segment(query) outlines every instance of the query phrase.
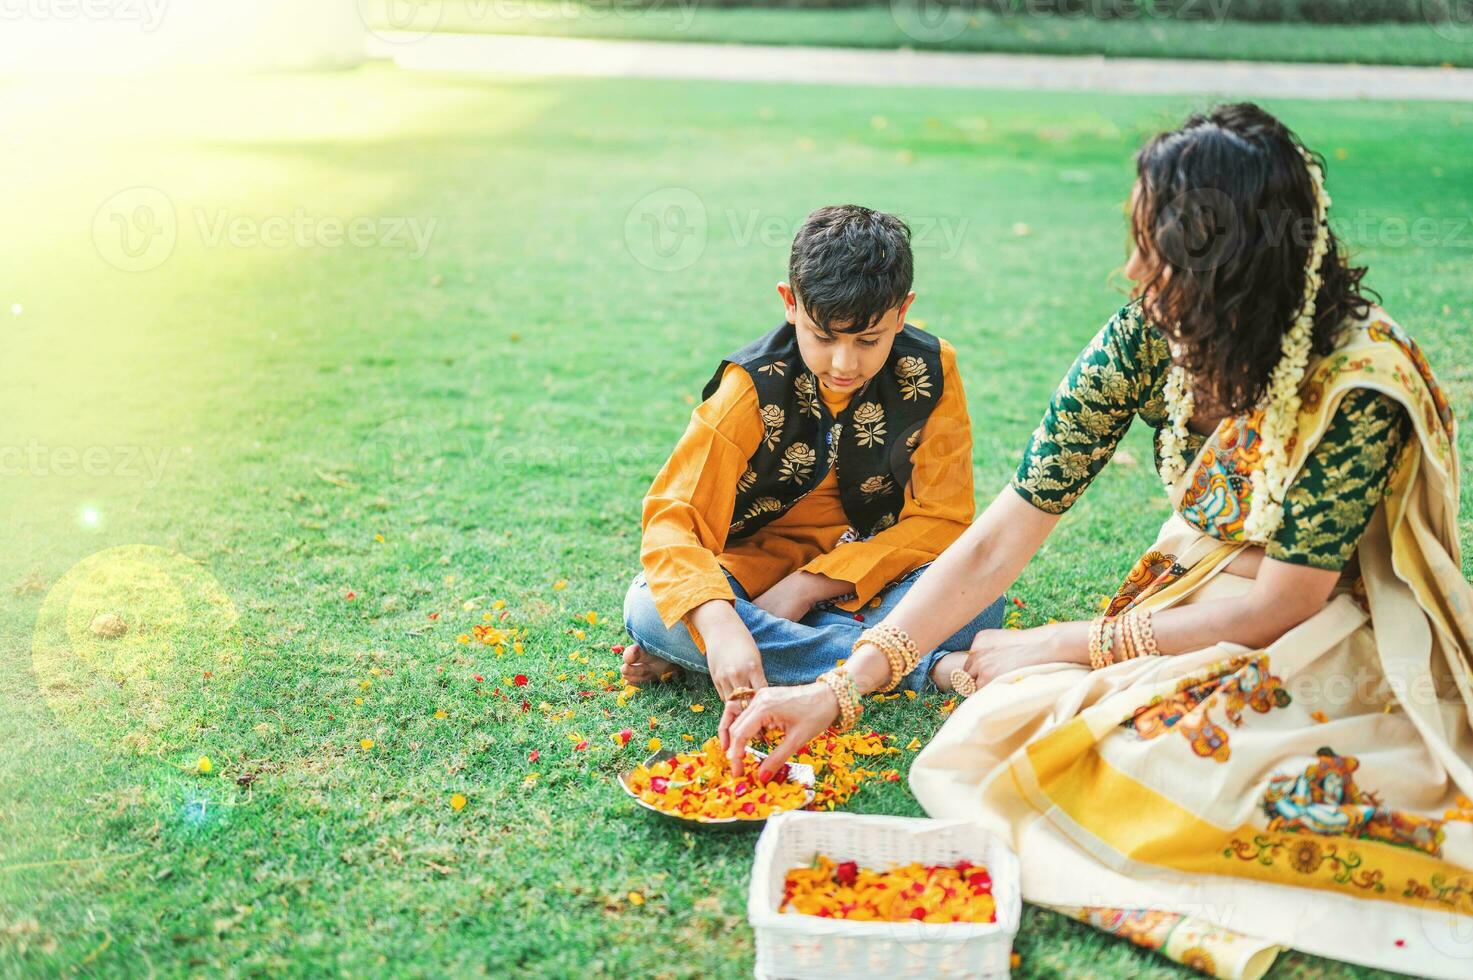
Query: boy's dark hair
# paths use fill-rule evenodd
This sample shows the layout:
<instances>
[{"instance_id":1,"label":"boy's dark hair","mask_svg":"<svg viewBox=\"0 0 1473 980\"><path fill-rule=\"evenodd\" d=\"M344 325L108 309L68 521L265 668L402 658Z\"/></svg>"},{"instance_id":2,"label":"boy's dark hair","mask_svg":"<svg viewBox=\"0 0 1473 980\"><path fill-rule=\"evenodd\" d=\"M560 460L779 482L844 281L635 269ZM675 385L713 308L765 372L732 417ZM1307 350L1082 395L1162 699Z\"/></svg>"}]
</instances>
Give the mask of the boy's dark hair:
<instances>
[{"instance_id":1,"label":"boy's dark hair","mask_svg":"<svg viewBox=\"0 0 1473 980\"><path fill-rule=\"evenodd\" d=\"M845 324L839 332L854 334L868 330L883 314L901 304L910 291L914 276L909 226L896 216L855 205L821 207L808 215L793 241L789 262L788 282L805 312L826 335L833 332L832 324Z\"/></svg>"}]
</instances>

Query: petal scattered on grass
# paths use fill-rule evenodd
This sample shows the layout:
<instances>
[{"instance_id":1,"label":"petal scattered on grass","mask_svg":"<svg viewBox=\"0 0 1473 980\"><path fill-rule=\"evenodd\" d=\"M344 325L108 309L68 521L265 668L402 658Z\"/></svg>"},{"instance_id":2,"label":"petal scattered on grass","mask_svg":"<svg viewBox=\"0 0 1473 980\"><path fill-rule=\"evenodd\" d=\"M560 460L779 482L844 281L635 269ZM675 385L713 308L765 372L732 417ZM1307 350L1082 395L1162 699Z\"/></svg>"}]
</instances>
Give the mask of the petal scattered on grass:
<instances>
[{"instance_id":1,"label":"petal scattered on grass","mask_svg":"<svg viewBox=\"0 0 1473 980\"><path fill-rule=\"evenodd\" d=\"M359 743L361 749L365 751L373 750L375 743L372 739L366 738L362 738Z\"/></svg>"},{"instance_id":2,"label":"petal scattered on grass","mask_svg":"<svg viewBox=\"0 0 1473 980\"><path fill-rule=\"evenodd\" d=\"M212 772L213 768L213 764L208 756L201 756L198 760L196 766L198 772L202 774L208 774Z\"/></svg>"},{"instance_id":3,"label":"petal scattered on grass","mask_svg":"<svg viewBox=\"0 0 1473 980\"><path fill-rule=\"evenodd\" d=\"M464 809L467 803L467 799L463 794L455 793L450 799L450 806L454 811L459 812Z\"/></svg>"}]
</instances>

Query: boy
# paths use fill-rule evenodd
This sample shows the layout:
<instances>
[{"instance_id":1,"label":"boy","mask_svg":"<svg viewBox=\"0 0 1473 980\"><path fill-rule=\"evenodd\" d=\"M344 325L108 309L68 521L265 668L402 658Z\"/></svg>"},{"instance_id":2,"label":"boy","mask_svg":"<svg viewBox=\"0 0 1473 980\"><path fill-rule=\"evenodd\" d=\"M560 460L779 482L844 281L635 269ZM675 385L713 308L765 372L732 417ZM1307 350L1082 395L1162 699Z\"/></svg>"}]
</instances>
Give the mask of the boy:
<instances>
[{"instance_id":1,"label":"boy","mask_svg":"<svg viewBox=\"0 0 1473 980\"><path fill-rule=\"evenodd\" d=\"M623 677L633 685L663 679L678 667L709 673L723 701L773 684L808 684L848 655L866 621L879 622L929 563L966 530L974 515L970 424L952 347L903 321L913 299L910 230L898 217L847 204L819 209L808 216L791 246L788 282L776 286L787 313L783 325L722 360L685 432L643 501L642 569L625 598L625 624L634 642L624 651ZM942 650L967 650L976 631L1001 625L1001 600L922 661L903 686L921 691Z\"/></svg>"}]
</instances>

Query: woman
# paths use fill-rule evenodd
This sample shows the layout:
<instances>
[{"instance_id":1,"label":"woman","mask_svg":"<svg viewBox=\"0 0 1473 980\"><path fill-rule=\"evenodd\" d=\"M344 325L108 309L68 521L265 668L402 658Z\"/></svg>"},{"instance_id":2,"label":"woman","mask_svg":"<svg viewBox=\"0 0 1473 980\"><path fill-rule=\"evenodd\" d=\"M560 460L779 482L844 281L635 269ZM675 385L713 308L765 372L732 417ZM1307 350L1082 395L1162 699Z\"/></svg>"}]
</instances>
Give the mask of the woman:
<instances>
[{"instance_id":1,"label":"woman","mask_svg":"<svg viewBox=\"0 0 1473 980\"><path fill-rule=\"evenodd\" d=\"M931 816L976 819L1009 839L1022 858L1024 894L1220 975L1258 975L1280 945L1408 973L1468 977L1473 967L1473 726L1473 591L1462 577L1457 532L1458 472L1452 415L1419 349L1366 295L1328 225L1322 162L1273 116L1254 105L1226 105L1157 137L1139 153L1132 203L1134 300L1112 318L1076 361L1033 436L1013 482L881 623L867 632L846 665L811 686L769 689L726 708L721 735L732 754L769 725L788 734L764 770L837 719L852 721L858 693L885 688L915 649L928 649L1005 590L1105 463L1135 416L1156 429L1154 455L1175 512L1097 620L987 633L937 666L938 679L970 695L912 765L910 785Z\"/></svg>"}]
</instances>

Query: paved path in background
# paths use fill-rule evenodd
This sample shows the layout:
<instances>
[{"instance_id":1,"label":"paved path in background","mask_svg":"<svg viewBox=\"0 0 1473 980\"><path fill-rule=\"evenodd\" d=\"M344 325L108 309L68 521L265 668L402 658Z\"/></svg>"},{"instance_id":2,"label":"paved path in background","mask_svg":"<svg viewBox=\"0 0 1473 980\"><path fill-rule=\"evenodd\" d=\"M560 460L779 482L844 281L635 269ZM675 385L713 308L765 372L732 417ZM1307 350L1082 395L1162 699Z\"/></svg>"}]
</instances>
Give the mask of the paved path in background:
<instances>
[{"instance_id":1,"label":"paved path in background","mask_svg":"<svg viewBox=\"0 0 1473 980\"><path fill-rule=\"evenodd\" d=\"M389 58L405 69L495 73L516 75L621 77L1069 91L1097 91L1142 94L1202 94L1257 98L1364 99L1473 101L1473 69L1024 55L613 40L476 34L434 34L426 36L385 32L369 39L369 56Z\"/></svg>"}]
</instances>

